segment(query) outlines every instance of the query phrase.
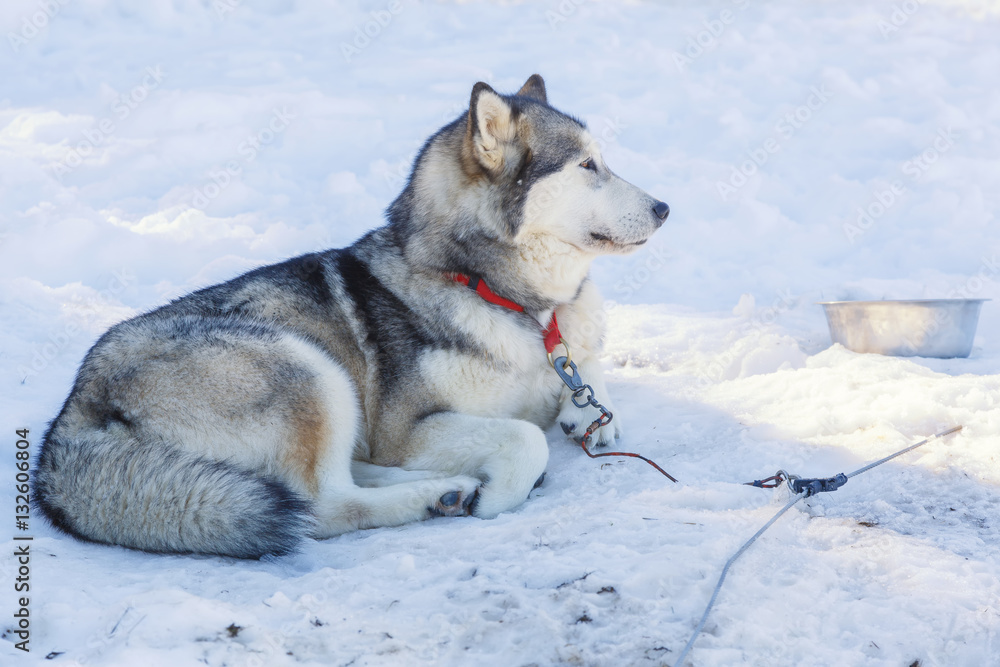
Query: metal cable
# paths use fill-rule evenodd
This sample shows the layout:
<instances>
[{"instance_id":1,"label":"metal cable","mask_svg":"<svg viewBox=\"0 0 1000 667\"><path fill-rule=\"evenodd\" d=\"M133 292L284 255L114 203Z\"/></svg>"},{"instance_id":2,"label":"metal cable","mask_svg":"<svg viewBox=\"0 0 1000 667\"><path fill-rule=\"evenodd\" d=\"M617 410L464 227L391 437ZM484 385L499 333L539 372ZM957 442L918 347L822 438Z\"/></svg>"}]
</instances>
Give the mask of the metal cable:
<instances>
[{"instance_id":1,"label":"metal cable","mask_svg":"<svg viewBox=\"0 0 1000 667\"><path fill-rule=\"evenodd\" d=\"M786 512L799 501L811 495L814 491L799 492L759 530L726 562L711 598L699 623L685 646L674 663L674 667L682 667L683 661L687 656L701 632L721 589L727 574L732 564L772 525ZM962 430L963 426L956 426L867 465L843 477L849 478L854 477L897 457L932 441L944 437ZM795 477L781 471L778 474L784 476L790 487ZM835 490L847 480L842 478L840 483L822 491Z\"/></svg>"},{"instance_id":2,"label":"metal cable","mask_svg":"<svg viewBox=\"0 0 1000 667\"><path fill-rule=\"evenodd\" d=\"M710 600L700 621L694 632L675 663L675 667L680 667L706 623L709 613L715 602L730 567L752 544L759 537L778 519L789 509L806 496L799 494L790 501L776 514L727 561Z\"/></svg>"},{"instance_id":3,"label":"metal cable","mask_svg":"<svg viewBox=\"0 0 1000 667\"><path fill-rule=\"evenodd\" d=\"M921 446L933 440L938 439L957 432L964 428L960 425L932 436L922 441L897 452L875 462L869 464L853 472L846 475L849 478L856 476L886 462Z\"/></svg>"}]
</instances>

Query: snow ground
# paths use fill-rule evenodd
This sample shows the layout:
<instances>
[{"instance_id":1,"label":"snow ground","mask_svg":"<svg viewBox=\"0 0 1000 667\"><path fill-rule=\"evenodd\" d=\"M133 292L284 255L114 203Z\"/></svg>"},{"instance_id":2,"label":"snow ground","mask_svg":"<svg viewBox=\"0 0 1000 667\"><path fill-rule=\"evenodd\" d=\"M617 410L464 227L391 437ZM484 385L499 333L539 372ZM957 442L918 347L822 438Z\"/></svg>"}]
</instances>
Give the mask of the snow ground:
<instances>
[{"instance_id":1,"label":"snow ground","mask_svg":"<svg viewBox=\"0 0 1000 667\"><path fill-rule=\"evenodd\" d=\"M619 173L672 205L669 222L640 254L598 261L593 273L609 301L607 367L629 447L652 457L682 481L672 486L641 462L592 462L554 429L548 480L522 507L493 521L444 519L308 543L297 556L259 562L156 556L73 541L32 519L31 654L14 649L13 541L0 555L0 663L70 665L671 665L697 622L726 558L785 502L788 495L739 485L782 468L811 477L847 471L957 423L965 431L856 478L840 491L798 504L735 565L689 664L941 666L1000 665L1000 530L1000 233L1000 15L996 2L809 2L623 3L568 0L532 3L321 2L317 0L5 0L0 17L0 358L3 507L14 508L14 429L28 426L33 447L65 396L80 358L108 325L195 288L301 252L347 243L378 223L422 140L462 110L475 80L510 92L536 71L545 75L552 104L581 117L606 141L606 159ZM832 347L816 300L950 296L987 297L972 357L956 360L883 358ZM377 35L346 54L358 31L380 17Z\"/></svg>"}]
</instances>

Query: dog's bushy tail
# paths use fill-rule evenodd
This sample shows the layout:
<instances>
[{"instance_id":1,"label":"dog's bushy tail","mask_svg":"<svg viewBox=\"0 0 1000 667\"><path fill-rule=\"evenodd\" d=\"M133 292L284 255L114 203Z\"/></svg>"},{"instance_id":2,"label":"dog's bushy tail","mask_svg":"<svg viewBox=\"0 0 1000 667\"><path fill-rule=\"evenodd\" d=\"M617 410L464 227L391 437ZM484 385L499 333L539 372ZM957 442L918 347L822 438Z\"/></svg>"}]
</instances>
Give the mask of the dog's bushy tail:
<instances>
[{"instance_id":1,"label":"dog's bushy tail","mask_svg":"<svg viewBox=\"0 0 1000 667\"><path fill-rule=\"evenodd\" d=\"M162 442L144 442L130 435L104 432L63 439L50 433L45 439L33 476L34 501L55 527L84 540L122 545L151 552L212 554L255 559L267 554L280 555L293 551L310 531L313 521L310 504L281 482L268 479L225 462L215 461L182 451Z\"/></svg>"}]
</instances>

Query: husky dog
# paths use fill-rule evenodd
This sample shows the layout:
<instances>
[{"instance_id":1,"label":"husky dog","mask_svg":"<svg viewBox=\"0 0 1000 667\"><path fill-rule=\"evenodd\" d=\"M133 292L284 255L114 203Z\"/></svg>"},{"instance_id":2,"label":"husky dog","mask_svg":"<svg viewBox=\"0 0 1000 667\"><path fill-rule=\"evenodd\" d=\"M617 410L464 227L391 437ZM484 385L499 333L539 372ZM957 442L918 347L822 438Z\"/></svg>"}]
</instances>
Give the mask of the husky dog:
<instances>
[{"instance_id":1,"label":"husky dog","mask_svg":"<svg viewBox=\"0 0 1000 667\"><path fill-rule=\"evenodd\" d=\"M33 482L37 504L54 526L79 538L156 552L201 553L252 558L291 551L306 536L324 538L360 528L393 526L438 515L492 518L521 504L546 470L548 451L544 430L558 421L569 436L580 438L600 413L592 407L578 409L547 359L543 328L555 317L582 375L604 402L608 399L597 358L601 337L601 298L588 277L590 263L597 255L629 253L646 242L667 218L669 207L611 173L583 123L548 106L543 78L534 74L515 95L500 95L482 81L473 87L468 111L431 137L420 151L404 190L387 210L387 223L348 247L297 257L191 294L109 329L86 355L69 396L44 438ZM597 446L619 436L620 417L593 433Z\"/></svg>"}]
</instances>

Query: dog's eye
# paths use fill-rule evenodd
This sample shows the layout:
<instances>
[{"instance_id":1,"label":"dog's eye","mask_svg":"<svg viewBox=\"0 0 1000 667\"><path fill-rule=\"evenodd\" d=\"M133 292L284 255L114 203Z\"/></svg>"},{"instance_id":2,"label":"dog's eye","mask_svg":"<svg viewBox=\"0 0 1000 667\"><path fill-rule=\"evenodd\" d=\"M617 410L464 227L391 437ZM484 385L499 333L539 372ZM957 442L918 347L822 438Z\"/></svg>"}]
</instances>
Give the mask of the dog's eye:
<instances>
[{"instance_id":1,"label":"dog's eye","mask_svg":"<svg viewBox=\"0 0 1000 667\"><path fill-rule=\"evenodd\" d=\"M585 169L591 170L596 172L597 170L596 164L593 158L588 157L588 158L578 165Z\"/></svg>"}]
</instances>

